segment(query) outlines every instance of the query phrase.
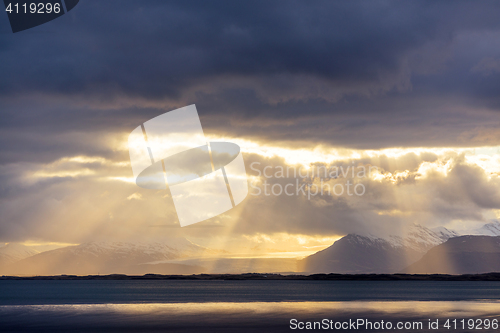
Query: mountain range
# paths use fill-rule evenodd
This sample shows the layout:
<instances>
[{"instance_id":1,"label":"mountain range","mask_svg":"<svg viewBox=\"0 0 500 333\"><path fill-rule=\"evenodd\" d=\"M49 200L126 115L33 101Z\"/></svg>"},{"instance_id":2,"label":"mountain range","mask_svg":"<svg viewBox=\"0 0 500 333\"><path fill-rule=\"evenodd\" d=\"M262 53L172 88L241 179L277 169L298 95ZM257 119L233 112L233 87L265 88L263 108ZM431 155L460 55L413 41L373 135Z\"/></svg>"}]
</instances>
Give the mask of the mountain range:
<instances>
[{"instance_id":1,"label":"mountain range","mask_svg":"<svg viewBox=\"0 0 500 333\"><path fill-rule=\"evenodd\" d=\"M85 243L75 246L70 246L34 254L3 267L1 274L6 275L46 275L69 274L77 275L122 273L127 274L144 274L152 272L163 274L187 274L200 273L204 270L198 266L169 263L154 264L154 262L204 255L208 249L199 246L183 238L170 238L163 242L145 243L117 242L95 242Z\"/></svg>"},{"instance_id":2,"label":"mountain range","mask_svg":"<svg viewBox=\"0 0 500 333\"><path fill-rule=\"evenodd\" d=\"M387 235L383 237L378 237L371 235L365 235L349 234L337 241L333 245L302 260L299 264L299 270L309 273L328 273L332 272L346 274L381 273L396 273L418 260L431 248L444 242L450 238L458 236L456 232L443 228L433 231L425 227L415 224L410 227L403 235Z\"/></svg>"},{"instance_id":3,"label":"mountain range","mask_svg":"<svg viewBox=\"0 0 500 333\"><path fill-rule=\"evenodd\" d=\"M35 275L84 275L117 274L141 275L150 273L159 274L170 274L237 273L256 272L264 273L271 272L290 273L296 271L296 259L282 258L240 258L226 257L225 251L214 250L199 246L184 238L168 238L161 242L146 243L130 242L93 242L85 243L75 246L69 246L39 253L20 250L30 248L19 244L10 244L0 249L0 254L2 249L10 249L10 254L15 246L19 249L16 260L11 256L4 263L0 263L0 275L30 276Z\"/></svg>"},{"instance_id":4,"label":"mountain range","mask_svg":"<svg viewBox=\"0 0 500 333\"><path fill-rule=\"evenodd\" d=\"M370 235L362 235L350 234L337 241L331 246L302 260L299 265L300 270L307 273L335 273L354 274L377 273L394 273L473 274L500 271L500 222L495 220L471 231L469 235L461 235L454 231L441 227L429 229L419 225L412 225L406 234L397 236L391 235L377 237Z\"/></svg>"},{"instance_id":5,"label":"mountain range","mask_svg":"<svg viewBox=\"0 0 500 333\"><path fill-rule=\"evenodd\" d=\"M420 274L475 274L495 272L500 272L500 236L488 236L467 235L448 239L445 243L443 243L429 250L421 259L414 263L404 270L405 273Z\"/></svg>"},{"instance_id":6,"label":"mountain range","mask_svg":"<svg viewBox=\"0 0 500 333\"><path fill-rule=\"evenodd\" d=\"M58 275L62 274L75 275L104 274L145 274L149 273L164 274L241 273L255 272L264 273L334 273L355 274L378 273L440 273L455 274L500 271L495 263L500 261L500 222L492 221L470 232L471 235L461 236L456 232L442 227L431 229L415 224L402 233L390 235L348 234L335 242L327 248L301 260L278 258L233 258L230 254L212 250L195 244L184 238L168 238L160 242L147 243L133 242L92 242L40 252L28 246L13 243L0 247L0 275Z\"/></svg>"}]
</instances>

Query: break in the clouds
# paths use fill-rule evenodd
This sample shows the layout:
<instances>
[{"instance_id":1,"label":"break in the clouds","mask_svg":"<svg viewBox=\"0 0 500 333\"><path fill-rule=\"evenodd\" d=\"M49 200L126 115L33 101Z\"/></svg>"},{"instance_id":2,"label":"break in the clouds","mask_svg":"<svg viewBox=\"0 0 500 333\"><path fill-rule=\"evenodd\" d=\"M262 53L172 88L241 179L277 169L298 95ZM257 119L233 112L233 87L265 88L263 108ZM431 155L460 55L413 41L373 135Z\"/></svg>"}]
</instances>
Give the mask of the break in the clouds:
<instances>
[{"instance_id":1,"label":"break in the clouds","mask_svg":"<svg viewBox=\"0 0 500 333\"><path fill-rule=\"evenodd\" d=\"M179 228L173 203L168 190L148 190L137 187L133 182L127 161L117 162L103 158L82 156L61 159L47 164L18 163L2 167L3 187L1 204L2 220L0 227L1 241L20 241L34 239L56 242L77 243L99 239L154 238L177 235L209 239L240 237L246 235L295 235L311 237L333 237L349 233L374 234L395 233L409 224L416 223L430 227L444 226L462 230L473 229L500 214L500 186L498 175L500 168L500 156L495 148L476 152L472 149L423 149L416 151L409 149L374 151L351 151L331 149L314 155L307 152L266 146L253 146L242 142L248 174L251 181L250 195L242 204L230 211L193 227ZM337 184L344 187L347 181L364 186L363 195L343 193L326 191ZM371 170L360 176L357 170L353 178L349 168ZM279 191L289 183L288 195ZM305 186L305 193L297 191L297 186ZM294 163L298 160L309 161L305 165ZM306 193L311 185L311 197ZM268 182L267 191L264 187L264 180ZM336 174L332 172L344 167ZM310 170L321 170L317 174Z\"/></svg>"},{"instance_id":2,"label":"break in the clouds","mask_svg":"<svg viewBox=\"0 0 500 333\"><path fill-rule=\"evenodd\" d=\"M259 235L298 235L302 237L334 237L351 232L374 232L413 223L431 226L445 225L460 228L495 217L500 205L498 189L498 155L494 149L485 154L472 152L474 147L499 146L500 97L500 5L496 2L403 2L257 1L246 3L230 1L85 1L65 16L36 28L11 34L6 15L0 18L0 212L0 242L35 240L78 243L101 237L150 237L165 234L179 234L202 238L244 235L250 239ZM131 174L126 144L128 133L139 124L169 110L196 103L205 133L212 140L224 137L240 144L248 167L254 161L266 166L356 165L377 166L377 172L358 181L367 188L364 196L316 196L310 199L299 196L250 196L242 206L207 222L206 227L179 229L168 191L144 191L130 182ZM296 179L271 179L272 184L292 182ZM347 179L325 179L331 186ZM299 180L316 185L319 179ZM248 171L254 181L260 177Z\"/></svg>"}]
</instances>

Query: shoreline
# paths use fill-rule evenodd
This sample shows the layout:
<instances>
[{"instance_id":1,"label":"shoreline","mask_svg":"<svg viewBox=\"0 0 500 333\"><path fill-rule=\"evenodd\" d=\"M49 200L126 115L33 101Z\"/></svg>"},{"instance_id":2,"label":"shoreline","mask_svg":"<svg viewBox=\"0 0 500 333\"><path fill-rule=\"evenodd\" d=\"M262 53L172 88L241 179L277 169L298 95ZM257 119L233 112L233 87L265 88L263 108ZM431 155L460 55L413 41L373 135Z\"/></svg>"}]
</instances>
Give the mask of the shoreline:
<instances>
[{"instance_id":1,"label":"shoreline","mask_svg":"<svg viewBox=\"0 0 500 333\"><path fill-rule=\"evenodd\" d=\"M204 274L182 275L166 275L156 274L134 275L117 274L99 275L64 275L42 276L0 276L0 280L194 280L281 280L326 281L500 281L500 272L493 272L491 273L454 275L442 274L337 274L333 273L327 274L295 275L269 274L252 273L244 274Z\"/></svg>"}]
</instances>

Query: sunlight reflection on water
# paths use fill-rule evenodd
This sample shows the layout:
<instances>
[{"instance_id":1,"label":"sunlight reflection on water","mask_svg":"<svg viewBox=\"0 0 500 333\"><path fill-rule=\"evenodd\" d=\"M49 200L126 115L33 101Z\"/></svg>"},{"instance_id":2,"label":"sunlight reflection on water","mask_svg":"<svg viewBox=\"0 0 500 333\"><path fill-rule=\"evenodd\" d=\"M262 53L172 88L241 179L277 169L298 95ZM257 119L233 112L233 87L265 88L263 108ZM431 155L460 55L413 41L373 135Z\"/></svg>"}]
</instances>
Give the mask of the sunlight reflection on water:
<instances>
[{"instance_id":1,"label":"sunlight reflection on water","mask_svg":"<svg viewBox=\"0 0 500 333\"><path fill-rule=\"evenodd\" d=\"M238 303L229 302L207 303L185 303L113 304L47 305L12 305L0 306L0 326L3 331L30 331L49 332L60 329L65 331L80 330L102 330L107 332L122 331L132 332L157 331L181 331L220 332L236 330L240 332L267 331L290 331L290 319L295 318L301 321L312 321L326 318L339 321L360 318L389 321L408 320L420 320L427 323L428 319L500 318L500 302L462 301L457 302L433 301L422 302L414 301L382 302L366 302L352 301L350 302L260 302Z\"/></svg>"}]
</instances>

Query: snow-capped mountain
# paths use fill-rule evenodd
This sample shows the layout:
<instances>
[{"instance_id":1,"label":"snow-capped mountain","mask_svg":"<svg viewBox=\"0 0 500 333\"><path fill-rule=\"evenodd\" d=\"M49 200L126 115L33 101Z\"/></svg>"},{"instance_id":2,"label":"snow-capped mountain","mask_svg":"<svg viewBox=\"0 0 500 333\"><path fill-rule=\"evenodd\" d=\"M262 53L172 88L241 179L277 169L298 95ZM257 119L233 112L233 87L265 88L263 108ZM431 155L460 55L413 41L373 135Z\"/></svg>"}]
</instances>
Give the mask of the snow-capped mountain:
<instances>
[{"instance_id":1,"label":"snow-capped mountain","mask_svg":"<svg viewBox=\"0 0 500 333\"><path fill-rule=\"evenodd\" d=\"M493 221L484 225L480 228L474 230L469 234L475 235L496 236L500 236L500 222L495 220L493 220Z\"/></svg>"},{"instance_id":2,"label":"snow-capped mountain","mask_svg":"<svg viewBox=\"0 0 500 333\"><path fill-rule=\"evenodd\" d=\"M64 248L75 256L90 256L99 257L104 256L111 257L115 260L125 259L134 262L146 263L152 261L169 260L198 255L201 255L206 249L195 244L184 238L173 238L160 242L145 243L137 242L93 242L85 243L75 246Z\"/></svg>"},{"instance_id":3,"label":"snow-capped mountain","mask_svg":"<svg viewBox=\"0 0 500 333\"><path fill-rule=\"evenodd\" d=\"M39 252L27 246L20 244L14 243L10 243L0 248L0 265L10 264L15 262L29 257L38 254Z\"/></svg>"},{"instance_id":4,"label":"snow-capped mountain","mask_svg":"<svg viewBox=\"0 0 500 333\"><path fill-rule=\"evenodd\" d=\"M435 233L441 238L443 242L449 239L450 238L461 236L461 234L455 231L447 229L447 228L440 226L441 227L432 228L431 230Z\"/></svg>"},{"instance_id":5,"label":"snow-capped mountain","mask_svg":"<svg viewBox=\"0 0 500 333\"><path fill-rule=\"evenodd\" d=\"M166 274L189 273L201 272L201 268L197 267L179 264L162 264L154 265L150 263L199 256L203 256L209 250L195 244L184 238L173 238L160 242L149 243L131 242L96 242L84 243L77 246L70 246L40 253L17 262L9 267L6 272L0 272L2 274L29 275L42 275L75 274L79 275L120 273L129 274L162 273Z\"/></svg>"},{"instance_id":6,"label":"snow-capped mountain","mask_svg":"<svg viewBox=\"0 0 500 333\"><path fill-rule=\"evenodd\" d=\"M350 234L337 241L331 246L324 250L316 253L302 260L300 264L299 270L309 273L335 273L352 274L375 273L390 273L395 272L404 267L408 258L415 261L418 260L421 255L413 250L405 248L401 246L396 246L387 240L380 238L370 237L354 234Z\"/></svg>"},{"instance_id":7,"label":"snow-capped mountain","mask_svg":"<svg viewBox=\"0 0 500 333\"><path fill-rule=\"evenodd\" d=\"M379 237L371 235L364 235L350 234L337 241L331 246L302 260L299 269L306 272L359 274L364 273L393 273L398 272L421 258L431 248L442 243L450 238L458 236L458 234L445 228L435 231L416 224L397 235L390 235Z\"/></svg>"},{"instance_id":8,"label":"snow-capped mountain","mask_svg":"<svg viewBox=\"0 0 500 333\"><path fill-rule=\"evenodd\" d=\"M419 252L425 252L431 248L444 242L450 238L459 236L459 234L443 227L436 228L435 231L417 224L412 224L409 228L405 230L401 236L390 235L385 239L395 247L407 247Z\"/></svg>"}]
</instances>

